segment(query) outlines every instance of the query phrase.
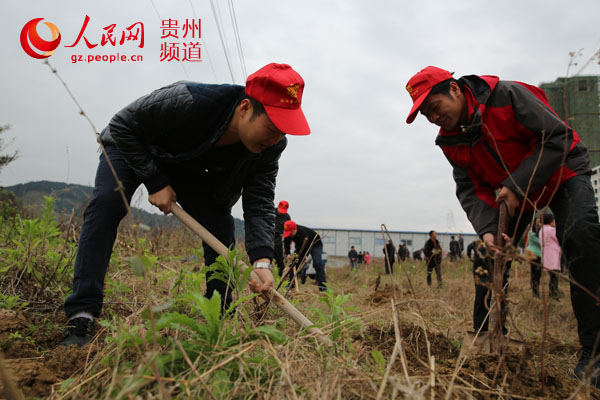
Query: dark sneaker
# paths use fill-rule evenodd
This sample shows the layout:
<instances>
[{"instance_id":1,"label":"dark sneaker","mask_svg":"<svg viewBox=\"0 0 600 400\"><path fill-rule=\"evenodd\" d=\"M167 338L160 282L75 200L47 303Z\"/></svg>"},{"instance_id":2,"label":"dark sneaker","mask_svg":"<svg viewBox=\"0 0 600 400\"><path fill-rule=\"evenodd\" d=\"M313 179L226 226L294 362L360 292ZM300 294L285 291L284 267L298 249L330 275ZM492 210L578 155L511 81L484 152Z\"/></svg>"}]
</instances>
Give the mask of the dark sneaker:
<instances>
[{"instance_id":1,"label":"dark sneaker","mask_svg":"<svg viewBox=\"0 0 600 400\"><path fill-rule=\"evenodd\" d=\"M61 345L67 346L76 345L80 347L90 342L95 333L93 320L84 317L80 317L69 320Z\"/></svg>"},{"instance_id":2,"label":"dark sneaker","mask_svg":"<svg viewBox=\"0 0 600 400\"><path fill-rule=\"evenodd\" d=\"M600 388L600 355L594 355L591 349L587 348L583 348L581 355L577 364L574 370L574 375L579 379L588 383L593 386Z\"/></svg>"}]
</instances>

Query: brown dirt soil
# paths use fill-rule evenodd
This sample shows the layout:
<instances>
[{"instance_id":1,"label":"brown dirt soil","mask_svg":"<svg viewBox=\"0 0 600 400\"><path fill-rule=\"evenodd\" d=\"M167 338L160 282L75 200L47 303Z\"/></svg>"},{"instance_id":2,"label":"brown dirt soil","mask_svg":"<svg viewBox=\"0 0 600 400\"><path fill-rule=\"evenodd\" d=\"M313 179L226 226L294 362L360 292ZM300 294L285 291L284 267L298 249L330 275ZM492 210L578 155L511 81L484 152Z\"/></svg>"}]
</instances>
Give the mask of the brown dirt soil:
<instances>
[{"instance_id":1,"label":"brown dirt soil","mask_svg":"<svg viewBox=\"0 0 600 400\"><path fill-rule=\"evenodd\" d=\"M26 327L28 322L26 318L22 315L17 312L18 311L4 309L0 309L0 333L22 329Z\"/></svg>"},{"instance_id":2,"label":"brown dirt soil","mask_svg":"<svg viewBox=\"0 0 600 400\"><path fill-rule=\"evenodd\" d=\"M401 289L396 285L386 284L382 287L377 288L368 298L367 301L374 304L381 304L389 302L394 296L394 291L398 297L401 294L407 295L410 292L406 289L401 292Z\"/></svg>"},{"instance_id":3,"label":"brown dirt soil","mask_svg":"<svg viewBox=\"0 0 600 400\"><path fill-rule=\"evenodd\" d=\"M467 387L471 390L461 392L477 398L496 398L490 390L503 392L505 398L562 399L570 398L579 399L600 399L600 390L584 385L571 374L577 359L579 346L548 338L544 344L543 359L544 370L542 374L541 342L536 339L526 341L524 351L508 349L505 355L503 367L498 370L499 358L497 354L476 353L468 356L454 380L454 386ZM441 382L443 387L437 395L443 398L457 367L461 344L447 334L440 332L430 325L425 328L412 322L401 314L399 324L403 347L405 352L408 375L426 383L431 375L428 366L428 354L435 355L436 379ZM381 352L386 361L390 359L396 339L392 322L383 327L379 324L370 325L360 334L354 336L355 345L362 347L363 361L367 363L366 358L371 357L371 351L376 349ZM386 283L373 285L371 293L366 296L365 303L372 305L384 305L394 297L394 290L399 296L401 288ZM404 375L399 355L392 368L392 374ZM410 294L406 289L403 294ZM427 341L430 347L428 352Z\"/></svg>"},{"instance_id":4,"label":"brown dirt soil","mask_svg":"<svg viewBox=\"0 0 600 400\"><path fill-rule=\"evenodd\" d=\"M546 343L544 380L545 388L541 388L540 361L539 355L531 355L535 352L539 353L540 343L527 343L524 352L508 350L505 359L505 368L497 372L498 356L494 354L472 354L462 366L455 380L455 385L480 390L489 390L497 373L495 389L501 388L505 394L521 397L547 399L566 399L581 388L581 382L571 376L571 372L566 366L564 360L568 358L576 351L575 347L557 343ZM410 323L402 322L400 327L409 376L425 381L430 375L430 371L425 364L428 359L427 341L430 346L430 354L435 355L436 373L437 379L445 382L444 388L454 375L458 359L460 344L454 342L441 333L429 331L426 336L422 327ZM393 326L383 327L369 326L362 335L357 335L353 338L366 351L362 353L368 356L375 349L379 350L387 361L390 357L396 340ZM577 398L600 398L600 391L587 387ZM393 373L404 374L399 356L391 369ZM483 394L472 390L471 395L482 399L486 398Z\"/></svg>"},{"instance_id":5,"label":"brown dirt soil","mask_svg":"<svg viewBox=\"0 0 600 400\"><path fill-rule=\"evenodd\" d=\"M84 368L86 361L94 355L95 351L90 345L80 348L73 346L66 348L62 346L57 346L62 338L61 332L56 329L56 322L47 330L41 329L31 332L30 327L35 326L39 327L46 320L38 315L30 315L17 311L0 309L0 343L6 359L5 364L14 381L26 397L45 397L51 393L53 385L66 379ZM4 391L3 383L0 381L0 394Z\"/></svg>"}]
</instances>

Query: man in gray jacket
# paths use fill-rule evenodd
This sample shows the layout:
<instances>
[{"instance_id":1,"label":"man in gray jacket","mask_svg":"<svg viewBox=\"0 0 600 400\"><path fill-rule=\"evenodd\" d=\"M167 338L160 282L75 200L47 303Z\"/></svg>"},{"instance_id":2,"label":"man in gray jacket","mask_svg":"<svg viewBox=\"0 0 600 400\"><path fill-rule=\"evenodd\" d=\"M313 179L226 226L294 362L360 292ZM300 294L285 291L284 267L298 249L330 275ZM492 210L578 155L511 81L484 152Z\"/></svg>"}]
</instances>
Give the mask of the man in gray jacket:
<instances>
[{"instance_id":1,"label":"man in gray jacket","mask_svg":"<svg viewBox=\"0 0 600 400\"><path fill-rule=\"evenodd\" d=\"M302 77L288 65L271 63L249 76L245 86L206 84L182 81L159 89L135 101L116 114L100 135L100 139L116 172L128 202L139 185L143 183L149 192L149 202L166 214L170 214L172 204L177 201L189 213L228 247L235 244L234 227L231 209L241 196L244 212L246 247L250 260L263 284L253 281L250 285L255 292L265 292L273 282L272 270L274 221L274 192L279 158L287 143L286 134L308 135L310 130L300 106L304 85ZM127 210L105 156L101 155L96 177L94 195L86 210L75 264L73 294L66 300L65 311L70 320L62 344L83 346L93 335L93 317L99 317L102 309L104 280L119 225ZM207 279L207 298L217 291L221 294L223 311L227 309L231 301L231 291L225 282ZM213 264L218 254L204 243L205 265Z\"/></svg>"}]
</instances>

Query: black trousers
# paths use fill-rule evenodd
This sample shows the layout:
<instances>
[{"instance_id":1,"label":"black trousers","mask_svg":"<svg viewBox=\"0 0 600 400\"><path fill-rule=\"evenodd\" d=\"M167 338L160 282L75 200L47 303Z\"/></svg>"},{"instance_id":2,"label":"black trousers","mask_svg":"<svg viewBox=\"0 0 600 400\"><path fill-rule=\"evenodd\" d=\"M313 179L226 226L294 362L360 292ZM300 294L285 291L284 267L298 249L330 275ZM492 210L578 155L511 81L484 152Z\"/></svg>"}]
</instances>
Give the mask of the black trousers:
<instances>
[{"instance_id":1,"label":"black trousers","mask_svg":"<svg viewBox=\"0 0 600 400\"><path fill-rule=\"evenodd\" d=\"M438 287L441 287L442 285L441 264L434 262L429 262L427 265L427 282L428 286L432 286L432 271L435 270L437 279Z\"/></svg>"},{"instance_id":2,"label":"black trousers","mask_svg":"<svg viewBox=\"0 0 600 400\"><path fill-rule=\"evenodd\" d=\"M581 345L586 348L596 350L600 347L598 343L600 331L600 305L596 299L600 297L600 227L593 189L589 175L583 175L570 178L560 186L550 204L550 208L555 216L557 235L567 262L566 268L570 274L571 303L578 325L578 334ZM524 215L520 224L525 224L531 220L531 216ZM515 239L519 240L523 232L519 225ZM514 226L514 216L510 226ZM514 227L508 231L512 233Z\"/></svg>"},{"instance_id":3,"label":"black trousers","mask_svg":"<svg viewBox=\"0 0 600 400\"><path fill-rule=\"evenodd\" d=\"M539 296L540 295L539 288L542 272L541 262L541 258L537 257L536 259L532 261L530 265L531 277L531 285L534 295ZM558 288L558 275L559 271L548 271L550 277L549 288L551 297L558 296L559 293Z\"/></svg>"},{"instance_id":4,"label":"black trousers","mask_svg":"<svg viewBox=\"0 0 600 400\"><path fill-rule=\"evenodd\" d=\"M491 302L491 290L489 286L492 281L492 275L493 261L489 258L476 258L473 266L473 270L475 285L475 296L473 312L473 327L476 332L481 328L482 332L488 331L489 322L489 318L488 314ZM508 295L508 283L510 264L505 270L503 277L504 296ZM503 332L506 333L505 322L506 313L505 302L501 302L501 312Z\"/></svg>"},{"instance_id":5,"label":"black trousers","mask_svg":"<svg viewBox=\"0 0 600 400\"><path fill-rule=\"evenodd\" d=\"M491 296L491 289L488 287L492 280L493 257L479 254L476 248L473 269L475 284L475 295L473 313L473 326L475 330L487 331L489 318L487 315L489 311ZM528 224L531 222L532 212L524 212L518 222L518 209L510 220L507 235L515 237L515 242L518 242ZM508 294L508 281L510 274L511 262L506 262L503 278L504 297ZM505 322L506 312L504 300L501 304L501 313L503 332L506 333Z\"/></svg>"},{"instance_id":6,"label":"black trousers","mask_svg":"<svg viewBox=\"0 0 600 400\"><path fill-rule=\"evenodd\" d=\"M385 262L385 270L386 274L393 274L393 270L394 262L393 260L390 262L387 257L386 258L384 254Z\"/></svg>"},{"instance_id":7,"label":"black trousers","mask_svg":"<svg viewBox=\"0 0 600 400\"><path fill-rule=\"evenodd\" d=\"M119 192L115 191L116 183L103 154L101 155L95 181L93 196L84 214L84 219L74 269L73 293L66 300L64 309L68 317L80 311L86 311L98 318L102 309L104 281L117 233L118 225L126 214L127 210ZM170 182L177 195L177 200L187 212L215 236L227 247L235 245L234 222L229 210L224 210L210 204L210 189L200 178L190 183L190 178L184 174L169 174ZM122 182L128 203L141 182L126 163L121 153L113 146L107 146L106 150L121 182ZM207 280L206 296L211 297L215 290L221 294L222 306L227 308L231 301L231 291L227 284L218 280ZM218 254L203 242L205 265L214 263Z\"/></svg>"},{"instance_id":8,"label":"black trousers","mask_svg":"<svg viewBox=\"0 0 600 400\"><path fill-rule=\"evenodd\" d=\"M586 293L579 285L583 287L597 298L600 297L600 227L593 189L588 175L574 177L564 182L558 190L550 205L551 209L555 216L557 236L566 258L570 278L579 284L570 283L572 305L578 325L578 334L581 345L590 349L599 348L597 343L600 330L600 307L595 298Z\"/></svg>"},{"instance_id":9,"label":"black trousers","mask_svg":"<svg viewBox=\"0 0 600 400\"><path fill-rule=\"evenodd\" d=\"M317 284L320 290L325 291L327 282L325 266L324 266L322 258L323 248L322 243L318 243L313 245L310 251L310 254L312 258L312 263L315 270ZM308 267L306 264L301 270L296 272L300 278L303 285L306 281ZM293 273L294 272L290 271L291 288L295 286ZM304 258L303 254L300 259Z\"/></svg>"},{"instance_id":10,"label":"black trousers","mask_svg":"<svg viewBox=\"0 0 600 400\"><path fill-rule=\"evenodd\" d=\"M280 235L275 231L274 248L274 261L276 262L280 278L282 275L285 267L284 260L284 252L283 241Z\"/></svg>"}]
</instances>

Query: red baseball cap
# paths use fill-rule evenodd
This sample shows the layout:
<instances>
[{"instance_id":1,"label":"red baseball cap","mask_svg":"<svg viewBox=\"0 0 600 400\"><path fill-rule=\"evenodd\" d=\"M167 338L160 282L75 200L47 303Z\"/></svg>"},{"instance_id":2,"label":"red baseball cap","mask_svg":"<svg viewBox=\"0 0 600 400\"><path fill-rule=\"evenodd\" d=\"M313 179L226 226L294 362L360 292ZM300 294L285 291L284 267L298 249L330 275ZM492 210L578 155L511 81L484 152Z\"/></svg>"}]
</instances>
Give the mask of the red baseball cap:
<instances>
[{"instance_id":1,"label":"red baseball cap","mask_svg":"<svg viewBox=\"0 0 600 400\"><path fill-rule=\"evenodd\" d=\"M413 76L407 83L406 88L413 101L413 106L407 118L406 122L409 124L413 122L416 117L420 107L433 87L437 84L452 78L452 74L448 71L432 66L428 66Z\"/></svg>"},{"instance_id":2,"label":"red baseball cap","mask_svg":"<svg viewBox=\"0 0 600 400\"><path fill-rule=\"evenodd\" d=\"M310 129L305 117L301 108L301 101L305 83L301 76L287 64L270 63L252 74L247 78L245 90L246 94L261 103L262 103L268 116L277 129L287 134L294 135L310 135Z\"/></svg>"},{"instance_id":3,"label":"red baseball cap","mask_svg":"<svg viewBox=\"0 0 600 400\"><path fill-rule=\"evenodd\" d=\"M289 208L289 203L286 201L280 201L278 205L278 212L282 214L285 214Z\"/></svg>"},{"instance_id":4,"label":"red baseball cap","mask_svg":"<svg viewBox=\"0 0 600 400\"><path fill-rule=\"evenodd\" d=\"M293 221L289 220L284 223L284 230L283 237L285 238L289 237L292 233L293 231L297 229L297 224Z\"/></svg>"}]
</instances>

